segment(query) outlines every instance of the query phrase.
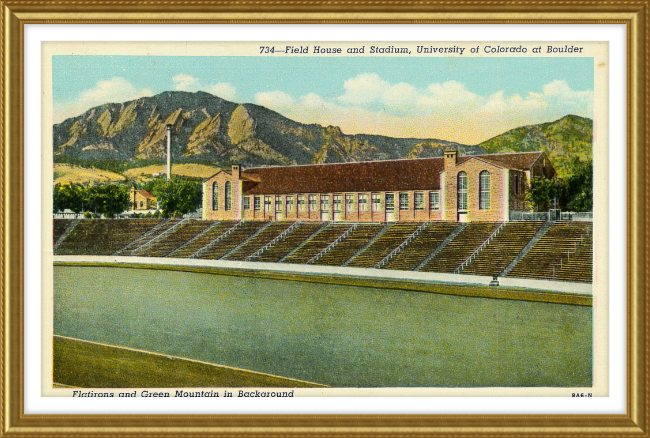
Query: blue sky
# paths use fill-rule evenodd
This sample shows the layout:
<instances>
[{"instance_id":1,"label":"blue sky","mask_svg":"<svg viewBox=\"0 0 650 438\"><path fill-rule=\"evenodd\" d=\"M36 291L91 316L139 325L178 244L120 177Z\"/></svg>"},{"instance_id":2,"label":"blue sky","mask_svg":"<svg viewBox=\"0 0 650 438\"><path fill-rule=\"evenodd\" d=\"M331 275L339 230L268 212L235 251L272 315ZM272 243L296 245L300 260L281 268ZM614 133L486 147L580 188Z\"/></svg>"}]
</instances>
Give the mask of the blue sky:
<instances>
[{"instance_id":1,"label":"blue sky","mask_svg":"<svg viewBox=\"0 0 650 438\"><path fill-rule=\"evenodd\" d=\"M593 118L594 58L364 57L192 57L170 56L53 56L54 123L79 114L93 106L109 102L121 102L170 90L207 91L234 102L262 104L300 122L338 125L349 135L360 132L405 137L431 137L470 143L480 141L517 126L554 120L570 113Z\"/></svg>"}]
</instances>

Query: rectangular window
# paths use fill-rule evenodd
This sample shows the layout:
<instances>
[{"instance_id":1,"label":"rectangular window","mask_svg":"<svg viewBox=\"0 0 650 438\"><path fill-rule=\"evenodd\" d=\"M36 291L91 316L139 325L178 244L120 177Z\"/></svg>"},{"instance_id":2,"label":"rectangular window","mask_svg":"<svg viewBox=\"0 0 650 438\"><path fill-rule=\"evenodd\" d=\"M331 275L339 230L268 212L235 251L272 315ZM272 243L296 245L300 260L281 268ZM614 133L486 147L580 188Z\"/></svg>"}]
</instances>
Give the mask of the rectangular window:
<instances>
[{"instance_id":1,"label":"rectangular window","mask_svg":"<svg viewBox=\"0 0 650 438\"><path fill-rule=\"evenodd\" d=\"M270 197L265 197L264 203L265 205L265 212L270 213L272 210L272 202Z\"/></svg>"},{"instance_id":2,"label":"rectangular window","mask_svg":"<svg viewBox=\"0 0 650 438\"><path fill-rule=\"evenodd\" d=\"M364 212L368 211L368 195L364 194L359 194L358 196L359 210L360 212Z\"/></svg>"},{"instance_id":3,"label":"rectangular window","mask_svg":"<svg viewBox=\"0 0 650 438\"><path fill-rule=\"evenodd\" d=\"M297 203L298 201L299 211L302 212L306 212L307 208L307 202L305 198L305 196L300 196L299 195Z\"/></svg>"},{"instance_id":4,"label":"rectangular window","mask_svg":"<svg viewBox=\"0 0 650 438\"><path fill-rule=\"evenodd\" d=\"M416 192L415 195L415 207L414 205L415 210L424 210L425 208L424 193L420 192Z\"/></svg>"},{"instance_id":5,"label":"rectangular window","mask_svg":"<svg viewBox=\"0 0 650 438\"><path fill-rule=\"evenodd\" d=\"M385 196L385 211L391 213L395 211L395 200L394 193L386 193Z\"/></svg>"},{"instance_id":6,"label":"rectangular window","mask_svg":"<svg viewBox=\"0 0 650 438\"><path fill-rule=\"evenodd\" d=\"M250 198L251 197L248 196L244 197L244 210L250 210L251 207L250 202Z\"/></svg>"},{"instance_id":7,"label":"rectangular window","mask_svg":"<svg viewBox=\"0 0 650 438\"><path fill-rule=\"evenodd\" d=\"M480 199L479 206L480 209L485 210L490 209L490 194L491 182L490 173L486 171L482 171L479 176L480 181L479 182L480 187L479 198Z\"/></svg>"},{"instance_id":8,"label":"rectangular window","mask_svg":"<svg viewBox=\"0 0 650 438\"><path fill-rule=\"evenodd\" d=\"M371 197L372 203L372 211L377 212L381 211L381 195L378 193L372 193Z\"/></svg>"},{"instance_id":9,"label":"rectangular window","mask_svg":"<svg viewBox=\"0 0 650 438\"><path fill-rule=\"evenodd\" d=\"M429 195L429 209L432 210L440 210L439 193L437 192L430 192Z\"/></svg>"},{"instance_id":10,"label":"rectangular window","mask_svg":"<svg viewBox=\"0 0 650 438\"><path fill-rule=\"evenodd\" d=\"M292 196L288 196L286 199L286 206L287 204L286 210L289 214L290 211L291 213L295 211L294 206L294 197Z\"/></svg>"},{"instance_id":11,"label":"rectangular window","mask_svg":"<svg viewBox=\"0 0 650 438\"><path fill-rule=\"evenodd\" d=\"M317 196L315 195L309 195L309 205L310 211L314 212L317 211Z\"/></svg>"},{"instance_id":12,"label":"rectangular window","mask_svg":"<svg viewBox=\"0 0 650 438\"><path fill-rule=\"evenodd\" d=\"M321 211L329 211L330 209L330 199L329 195L322 195L321 198Z\"/></svg>"},{"instance_id":13,"label":"rectangular window","mask_svg":"<svg viewBox=\"0 0 650 438\"><path fill-rule=\"evenodd\" d=\"M333 200L334 213L335 212L341 212L342 210L342 196L340 195L334 195Z\"/></svg>"},{"instance_id":14,"label":"rectangular window","mask_svg":"<svg viewBox=\"0 0 650 438\"><path fill-rule=\"evenodd\" d=\"M283 206L282 197L280 196L276 196L275 200L275 204L276 212L282 212L283 210Z\"/></svg>"},{"instance_id":15,"label":"rectangular window","mask_svg":"<svg viewBox=\"0 0 650 438\"><path fill-rule=\"evenodd\" d=\"M260 211L261 209L261 197L259 196L255 196L254 199L254 211Z\"/></svg>"},{"instance_id":16,"label":"rectangular window","mask_svg":"<svg viewBox=\"0 0 650 438\"><path fill-rule=\"evenodd\" d=\"M346 204L347 212L349 213L354 211L354 198L353 194L348 193L347 195L346 193Z\"/></svg>"},{"instance_id":17,"label":"rectangular window","mask_svg":"<svg viewBox=\"0 0 650 438\"><path fill-rule=\"evenodd\" d=\"M408 193L399 193L400 210L409 210L409 198Z\"/></svg>"}]
</instances>

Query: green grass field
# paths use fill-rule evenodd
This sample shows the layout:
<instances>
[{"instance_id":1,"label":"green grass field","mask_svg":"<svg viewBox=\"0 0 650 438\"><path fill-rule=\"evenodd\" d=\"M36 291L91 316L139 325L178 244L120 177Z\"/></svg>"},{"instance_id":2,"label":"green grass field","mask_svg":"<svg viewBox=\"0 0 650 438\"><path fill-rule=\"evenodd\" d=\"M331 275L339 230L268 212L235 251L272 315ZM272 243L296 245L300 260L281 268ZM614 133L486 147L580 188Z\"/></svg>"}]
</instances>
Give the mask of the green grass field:
<instances>
[{"instance_id":1,"label":"green grass field","mask_svg":"<svg viewBox=\"0 0 650 438\"><path fill-rule=\"evenodd\" d=\"M57 387L65 386L88 388L137 388L152 387L161 388L184 387L280 387L289 388L320 387L325 386L318 384L215 365L168 356L68 339L55 336L53 340L53 380Z\"/></svg>"},{"instance_id":2,"label":"green grass field","mask_svg":"<svg viewBox=\"0 0 650 438\"><path fill-rule=\"evenodd\" d=\"M421 292L414 284L392 285L321 283L295 279L137 268L57 265L54 270L54 335L127 348L129 354L105 349L92 354L55 348L55 382L75 386L96 387L98 377L103 386L174 386L205 385L203 374L169 368L177 365L166 356L188 359L194 364L219 364L230 368L219 372L250 370L266 374L237 375L235 380L206 383L210 386L266 386L270 383L246 379L266 379L270 375L340 387L579 387L592 385L593 327L591 302L570 302L570 296L559 295L565 302L556 304L554 295L532 290L516 298L523 291L425 283ZM131 365L133 350L156 352L141 365ZM83 373L78 382L70 376Z\"/></svg>"}]
</instances>

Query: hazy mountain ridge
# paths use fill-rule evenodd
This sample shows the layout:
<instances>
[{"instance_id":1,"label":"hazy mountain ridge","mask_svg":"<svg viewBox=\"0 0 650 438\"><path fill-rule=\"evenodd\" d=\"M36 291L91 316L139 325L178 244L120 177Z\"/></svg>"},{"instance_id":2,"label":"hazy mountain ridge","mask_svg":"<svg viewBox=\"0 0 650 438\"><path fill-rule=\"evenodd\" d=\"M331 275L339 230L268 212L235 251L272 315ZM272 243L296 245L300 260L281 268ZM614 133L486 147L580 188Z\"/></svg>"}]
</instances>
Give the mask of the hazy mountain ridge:
<instances>
[{"instance_id":1,"label":"hazy mountain ridge","mask_svg":"<svg viewBox=\"0 0 650 438\"><path fill-rule=\"evenodd\" d=\"M574 116L567 116L555 122L519 127L474 146L434 139L395 138L368 134L348 135L343 133L339 127L298 123L260 105L234 103L204 92L191 93L174 91L122 103L104 104L54 126L53 143L55 158L68 156L90 161L108 159L131 161L144 160L164 160L166 147L165 124L172 124L172 156L174 160L189 159L221 164L240 163L246 167L261 165L327 163L441 156L445 147L454 146L466 154L509 151L544 150L563 168L570 156L592 157L593 125L592 120Z\"/></svg>"}]
</instances>

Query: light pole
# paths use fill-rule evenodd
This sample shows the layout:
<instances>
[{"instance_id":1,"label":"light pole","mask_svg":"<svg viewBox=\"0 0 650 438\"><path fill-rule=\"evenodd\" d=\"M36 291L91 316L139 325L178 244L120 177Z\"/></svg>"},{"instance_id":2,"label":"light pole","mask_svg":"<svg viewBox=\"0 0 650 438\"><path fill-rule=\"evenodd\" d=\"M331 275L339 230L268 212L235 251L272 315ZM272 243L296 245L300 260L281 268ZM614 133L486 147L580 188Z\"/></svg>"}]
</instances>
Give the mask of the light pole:
<instances>
[{"instance_id":1,"label":"light pole","mask_svg":"<svg viewBox=\"0 0 650 438\"><path fill-rule=\"evenodd\" d=\"M166 180L169 181L171 180L171 131L172 125L167 123L166 128L167 148L166 175Z\"/></svg>"}]
</instances>

